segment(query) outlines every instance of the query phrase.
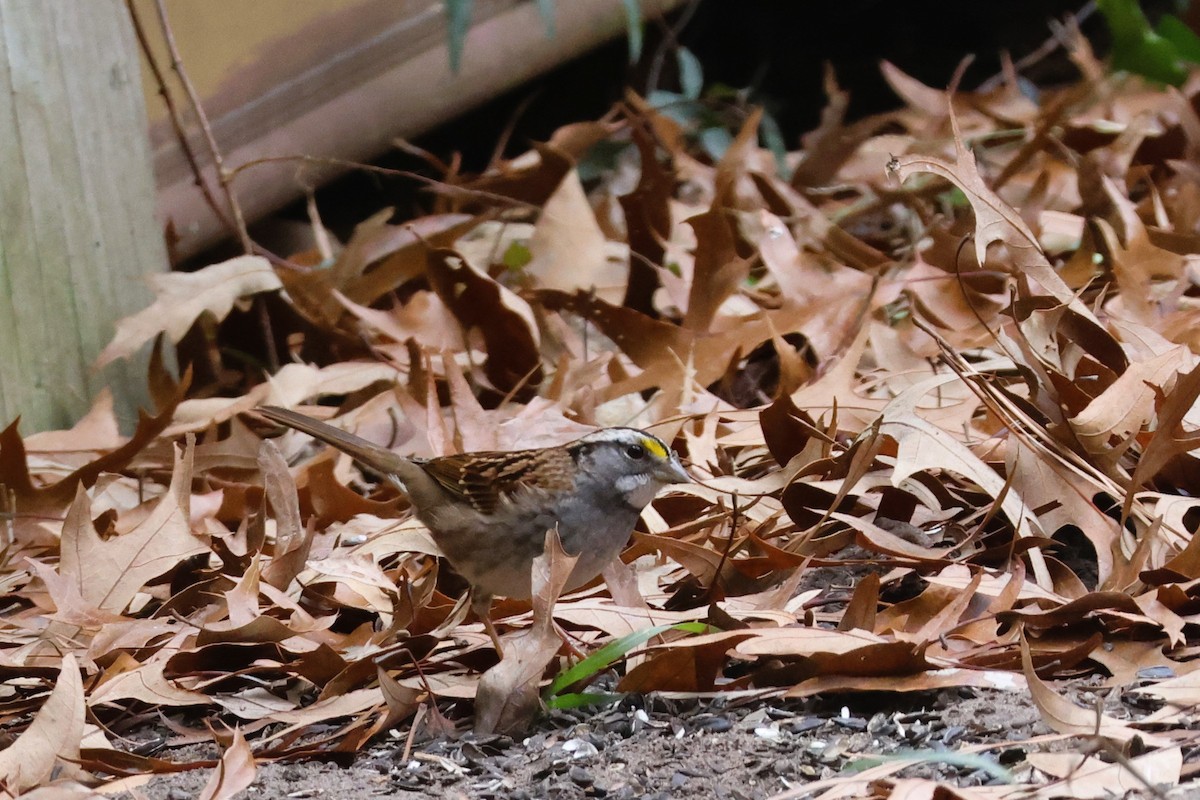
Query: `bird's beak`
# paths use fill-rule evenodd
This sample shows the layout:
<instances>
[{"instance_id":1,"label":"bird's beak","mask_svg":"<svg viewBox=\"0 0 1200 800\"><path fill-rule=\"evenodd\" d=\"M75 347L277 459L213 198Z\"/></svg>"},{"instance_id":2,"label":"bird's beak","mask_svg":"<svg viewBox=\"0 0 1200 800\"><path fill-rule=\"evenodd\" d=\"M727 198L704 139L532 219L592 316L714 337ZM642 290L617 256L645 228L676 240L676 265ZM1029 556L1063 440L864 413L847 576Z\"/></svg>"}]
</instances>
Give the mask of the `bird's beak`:
<instances>
[{"instance_id":1,"label":"bird's beak","mask_svg":"<svg viewBox=\"0 0 1200 800\"><path fill-rule=\"evenodd\" d=\"M660 478L667 483L689 483L694 482L692 478L686 471L679 460L676 454L672 452L669 461L663 464L660 469Z\"/></svg>"}]
</instances>

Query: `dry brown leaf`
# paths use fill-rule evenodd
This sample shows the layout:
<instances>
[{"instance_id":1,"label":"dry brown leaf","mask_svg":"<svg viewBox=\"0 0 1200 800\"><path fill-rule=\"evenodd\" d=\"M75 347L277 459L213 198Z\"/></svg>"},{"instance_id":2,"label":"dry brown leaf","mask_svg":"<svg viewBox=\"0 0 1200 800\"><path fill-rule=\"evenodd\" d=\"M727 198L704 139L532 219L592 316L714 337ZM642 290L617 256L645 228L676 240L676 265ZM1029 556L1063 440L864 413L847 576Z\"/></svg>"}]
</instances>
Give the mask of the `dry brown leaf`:
<instances>
[{"instance_id":1,"label":"dry brown leaf","mask_svg":"<svg viewBox=\"0 0 1200 800\"><path fill-rule=\"evenodd\" d=\"M118 449L123 443L114 413L114 401L111 389L105 386L96 396L87 414L68 430L38 432L24 438L26 454L61 452L65 455L83 453L94 457L95 453Z\"/></svg>"},{"instance_id":2,"label":"dry brown leaf","mask_svg":"<svg viewBox=\"0 0 1200 800\"><path fill-rule=\"evenodd\" d=\"M257 773L255 758L242 731L238 728L234 730L232 741L222 754L216 768L199 796L200 800L232 800L241 792L251 786Z\"/></svg>"},{"instance_id":3,"label":"dry brown leaf","mask_svg":"<svg viewBox=\"0 0 1200 800\"><path fill-rule=\"evenodd\" d=\"M888 114L870 117L852 125L845 125L845 119L850 103L850 93L839 88L833 66L827 63L824 72L824 90L828 101L821 113L820 126L802 137L803 156L793 173L790 183L792 187L820 187L830 183L858 147L890 118Z\"/></svg>"},{"instance_id":4,"label":"dry brown leaf","mask_svg":"<svg viewBox=\"0 0 1200 800\"><path fill-rule=\"evenodd\" d=\"M1138 737L1148 744L1161 746L1168 743L1165 739L1129 727L1120 721L1102 713L1099 708L1087 709L1076 705L1057 693L1034 672L1028 641L1023 638L1021 642L1021 650L1023 670L1032 698L1042 715L1043 721L1052 729L1061 733L1083 736L1097 736L1123 743Z\"/></svg>"},{"instance_id":5,"label":"dry brown leaf","mask_svg":"<svg viewBox=\"0 0 1200 800\"><path fill-rule=\"evenodd\" d=\"M504 393L517 392L528 394L530 388L541 384L542 372L539 350L539 331L528 303L469 263L453 250L439 249L429 252L427 273L432 286L462 327L465 335L477 334L482 337L487 356L484 371L492 387Z\"/></svg>"},{"instance_id":6,"label":"dry brown leaf","mask_svg":"<svg viewBox=\"0 0 1200 800\"><path fill-rule=\"evenodd\" d=\"M951 181L965 194L975 214L974 246L977 263L982 264L987 261L987 249L993 242L1002 242L1007 249L1014 273L1031 278L1059 302L1094 320L1088 309L1075 296L1049 264L1036 237L1017 213L987 186L979 172L974 156L964 142L956 115L950 112L956 156L955 164L927 156L906 156L899 159L895 170L901 180L918 172L931 172Z\"/></svg>"},{"instance_id":7,"label":"dry brown leaf","mask_svg":"<svg viewBox=\"0 0 1200 800\"><path fill-rule=\"evenodd\" d=\"M422 693L412 688L401 685L383 668L377 666L377 675L382 693L388 709L387 715L382 718L378 730L389 730L416 711Z\"/></svg>"},{"instance_id":8,"label":"dry brown leaf","mask_svg":"<svg viewBox=\"0 0 1200 800\"><path fill-rule=\"evenodd\" d=\"M133 699L155 706L206 706L211 698L203 693L185 689L163 675L169 653L182 645L186 634L176 636L166 649L157 651L146 663L139 663L127 653L118 653L117 659L104 672L87 697L87 705L91 707L107 703L114 704L121 700Z\"/></svg>"},{"instance_id":9,"label":"dry brown leaf","mask_svg":"<svg viewBox=\"0 0 1200 800\"><path fill-rule=\"evenodd\" d=\"M352 302L369 303L407 280L418 277L424 272L424 255L430 239L436 240L439 247L449 245L456 236L474 226L474 218L466 215L432 215L403 226L387 224L394 212L390 208L379 211L357 225L330 268L323 266L302 271L292 269L282 270L279 274L292 307L302 316L325 329L334 327L344 313L340 303L343 292Z\"/></svg>"},{"instance_id":10,"label":"dry brown leaf","mask_svg":"<svg viewBox=\"0 0 1200 800\"><path fill-rule=\"evenodd\" d=\"M0 752L0 782L4 787L0 795L18 794L48 781L56 769L73 770L71 762L78 759L84 728L85 701L83 687L77 662L74 656L68 652L63 658L59 676L53 688L29 725L12 744Z\"/></svg>"},{"instance_id":11,"label":"dry brown leaf","mask_svg":"<svg viewBox=\"0 0 1200 800\"><path fill-rule=\"evenodd\" d=\"M691 217L687 221L695 231L696 237L695 267L683 324L683 329L701 334L709 332L724 302L733 294L748 275L751 261L738 255L735 240L734 221L726 207L715 206L702 214Z\"/></svg>"},{"instance_id":12,"label":"dry brown leaf","mask_svg":"<svg viewBox=\"0 0 1200 800\"><path fill-rule=\"evenodd\" d=\"M753 631L751 636L736 644L735 649L741 655L750 657L787 655L809 657L820 654L844 654L875 646L888 644L888 639L863 631L841 631L818 628L791 627L774 629L760 629ZM689 639L690 646L704 642L701 637L697 643Z\"/></svg>"},{"instance_id":13,"label":"dry brown leaf","mask_svg":"<svg viewBox=\"0 0 1200 800\"><path fill-rule=\"evenodd\" d=\"M788 690L784 696L791 698L804 698L826 696L833 693L848 692L924 692L956 687L976 687L1009 692L1024 692L1027 686L1021 675L1005 670L991 670L943 668L906 675L885 674L881 675L850 675L838 674L820 675L810 678Z\"/></svg>"},{"instance_id":14,"label":"dry brown leaf","mask_svg":"<svg viewBox=\"0 0 1200 800\"><path fill-rule=\"evenodd\" d=\"M1200 672L1194 670L1187 673L1163 680L1147 686L1134 687L1130 690L1139 694L1144 694L1161 699L1177 709L1191 709L1200 705Z\"/></svg>"},{"instance_id":15,"label":"dry brown leaf","mask_svg":"<svg viewBox=\"0 0 1200 800\"><path fill-rule=\"evenodd\" d=\"M306 529L301 521L297 489L286 462L272 441L264 441L257 461L263 477L264 489L276 522L274 548L270 563L263 569L262 578L269 584L284 591L304 568L309 556L314 531L311 527Z\"/></svg>"},{"instance_id":16,"label":"dry brown leaf","mask_svg":"<svg viewBox=\"0 0 1200 800\"><path fill-rule=\"evenodd\" d=\"M418 291L403 304L388 310L380 310L356 304L341 295L337 295L345 309L362 323L362 328L376 336L382 336L398 343L406 343L411 339L423 348L433 351L451 350L457 352L466 348L461 329L454 323L454 318L436 293L429 291Z\"/></svg>"},{"instance_id":17,"label":"dry brown leaf","mask_svg":"<svg viewBox=\"0 0 1200 800\"><path fill-rule=\"evenodd\" d=\"M740 642L755 634L750 630L735 630L701 635L680 640L650 653L645 661L630 670L618 685L618 690L628 692L662 691L707 692L715 688L716 679L729 657L730 651Z\"/></svg>"},{"instance_id":18,"label":"dry brown leaf","mask_svg":"<svg viewBox=\"0 0 1200 800\"><path fill-rule=\"evenodd\" d=\"M1095 551L1098 581L1103 587L1112 578L1120 542L1120 531L1118 523L1099 509L1093 499L1107 488L1074 466L1043 451L1031 448L1018 441L1011 441L1005 456L1007 473L1011 478L1010 491L1021 497L1027 506L1038 511L1038 523L1046 534L1055 535L1066 526L1075 526L1092 544Z\"/></svg>"},{"instance_id":19,"label":"dry brown leaf","mask_svg":"<svg viewBox=\"0 0 1200 800\"><path fill-rule=\"evenodd\" d=\"M633 106L643 113L643 118L632 120L631 135L640 157L641 167L636 188L619 198L625 220L626 236L630 249L629 277L623 306L638 314L648 314L654 311L654 293L661 283L655 267L664 266L665 244L671 239L672 231L671 203L674 191L675 175L659 161L657 141L652 130L654 117L640 101Z\"/></svg>"},{"instance_id":20,"label":"dry brown leaf","mask_svg":"<svg viewBox=\"0 0 1200 800\"><path fill-rule=\"evenodd\" d=\"M1104 648L1099 648L1089 655L1090 659L1102 665L1111 675L1111 686L1131 686L1139 680L1139 674L1169 674L1180 669L1181 665L1165 655L1163 641L1109 641ZM1142 688L1153 689L1156 684L1148 687L1136 687L1130 691L1136 691Z\"/></svg>"},{"instance_id":21,"label":"dry brown leaf","mask_svg":"<svg viewBox=\"0 0 1200 800\"><path fill-rule=\"evenodd\" d=\"M518 161L494 164L486 175L464 183L465 188L499 194L529 203L543 204L561 182L562 178L593 145L610 137L614 131L614 124L596 121L587 121L565 125L555 131L548 143L533 143L534 150Z\"/></svg>"},{"instance_id":22,"label":"dry brown leaf","mask_svg":"<svg viewBox=\"0 0 1200 800\"><path fill-rule=\"evenodd\" d=\"M107 796L76 781L59 779L21 795L22 800L103 800ZM140 776L142 784L147 782L153 775ZM130 780L127 786L134 788L141 784ZM106 784L105 789L109 788L113 784ZM8 797L7 793L0 796Z\"/></svg>"},{"instance_id":23,"label":"dry brown leaf","mask_svg":"<svg viewBox=\"0 0 1200 800\"><path fill-rule=\"evenodd\" d=\"M277 739L311 724L325 723L338 718L358 715L365 711L386 705L381 691L377 686L353 691L320 700L303 708L289 708L295 704L286 700L288 708L281 710L272 710L269 715L270 720L287 724L289 727L273 733L269 738ZM371 676L374 677L374 664L371 664Z\"/></svg>"},{"instance_id":24,"label":"dry brown leaf","mask_svg":"<svg viewBox=\"0 0 1200 800\"><path fill-rule=\"evenodd\" d=\"M118 524L117 535L107 539L101 538L92 525L87 494L81 490L63 528L61 560L59 570L78 590L84 601L102 610L122 613L145 583L172 570L182 559L209 550L205 541L191 532L189 511L194 442L190 441L183 450L176 448L171 483L166 494L153 505L153 511L128 531Z\"/></svg>"},{"instance_id":25,"label":"dry brown leaf","mask_svg":"<svg viewBox=\"0 0 1200 800\"><path fill-rule=\"evenodd\" d=\"M1197 360L1186 348L1181 347L1149 360L1134 362L1081 412L1070 418L1070 423L1081 443L1105 466L1114 464L1135 441L1135 436L1147 428L1155 416L1156 396L1170 389L1178 376L1194 367Z\"/></svg>"},{"instance_id":26,"label":"dry brown leaf","mask_svg":"<svg viewBox=\"0 0 1200 800\"><path fill-rule=\"evenodd\" d=\"M946 561L947 550L925 546L890 532L866 519L855 515L832 512L830 518L842 521L858 533L859 544L869 550L889 555L904 557L934 564L940 564Z\"/></svg>"},{"instance_id":27,"label":"dry brown leaf","mask_svg":"<svg viewBox=\"0 0 1200 800\"><path fill-rule=\"evenodd\" d=\"M884 60L879 64L883 76L895 93L916 110L936 121L944 118L947 113L949 97L946 92L929 87L910 76L888 61Z\"/></svg>"},{"instance_id":28,"label":"dry brown leaf","mask_svg":"<svg viewBox=\"0 0 1200 800\"><path fill-rule=\"evenodd\" d=\"M118 322L115 336L96 359L95 369L101 368L117 359L129 356L157 335L164 334L173 342L178 343L201 315L207 313L219 320L224 319L238 302L257 294L282 289L282 284L267 259L257 256L244 255L188 273L176 272L153 274L150 278L157 296L154 304L140 312Z\"/></svg>"},{"instance_id":29,"label":"dry brown leaf","mask_svg":"<svg viewBox=\"0 0 1200 800\"><path fill-rule=\"evenodd\" d=\"M342 295L351 303L367 305L411 279L422 275L425 267L425 250L427 246L448 246L459 237L467 234L480 223L477 217L461 214L436 214L409 221L403 225L387 226L373 233L360 245L352 240L334 270L341 278L334 287L335 296ZM351 257L350 250L358 248Z\"/></svg>"},{"instance_id":30,"label":"dry brown leaf","mask_svg":"<svg viewBox=\"0 0 1200 800\"><path fill-rule=\"evenodd\" d=\"M999 499L1001 508L1021 537L1035 536L1039 531L1036 515L1025 504L1021 497L1004 489L1005 480L967 448L943 429L922 419L912 412L913 406L931 387L927 384L916 386L895 400L884 413L880 433L896 440L898 447L895 469L891 477L893 485L900 487L907 478L921 471L947 470L970 479L991 497ZM1039 584L1049 588L1052 582L1036 551L1032 551L1034 572Z\"/></svg>"},{"instance_id":31,"label":"dry brown leaf","mask_svg":"<svg viewBox=\"0 0 1200 800\"><path fill-rule=\"evenodd\" d=\"M1178 378L1158 410L1155 429L1141 456L1130 482L1130 488L1122 508L1122 520L1129 517L1134 498L1134 491L1153 479L1172 459L1182 456L1195 448L1200 441L1200 432L1188 429L1195 423L1187 419L1200 393L1200 364ZM1186 428L1185 421L1191 422Z\"/></svg>"},{"instance_id":32,"label":"dry brown leaf","mask_svg":"<svg viewBox=\"0 0 1200 800\"><path fill-rule=\"evenodd\" d=\"M546 533L544 553L533 561L532 574L533 598L533 622L530 628L505 642L503 659L481 677L476 695L475 732L482 734L511 731L525 727L540 708L539 687L543 672L559 649L561 642L553 620L554 607L579 556L566 555L555 529Z\"/></svg>"},{"instance_id":33,"label":"dry brown leaf","mask_svg":"<svg viewBox=\"0 0 1200 800\"><path fill-rule=\"evenodd\" d=\"M1102 760L1099 754L1089 755L1078 753L1030 753L1026 759L1031 766L1057 779L1033 795L1042 798L1072 797L1084 800L1145 792L1149 787L1170 788L1179 783L1183 760L1182 750L1178 746L1163 748L1131 758L1124 762L1112 763Z\"/></svg>"},{"instance_id":34,"label":"dry brown leaf","mask_svg":"<svg viewBox=\"0 0 1200 800\"><path fill-rule=\"evenodd\" d=\"M545 203L528 244L531 259L521 272L533 278L537 286L568 292L579 290L595 291L598 296L610 302L620 302L626 292L628 277L628 247L606 241L575 169L571 169Z\"/></svg>"},{"instance_id":35,"label":"dry brown leaf","mask_svg":"<svg viewBox=\"0 0 1200 800\"><path fill-rule=\"evenodd\" d=\"M697 619L694 612L665 610L656 607L624 606L603 598L584 597L561 603L556 607L555 617L573 625L594 628L615 639L642 630L660 625L676 624Z\"/></svg>"},{"instance_id":36,"label":"dry brown leaf","mask_svg":"<svg viewBox=\"0 0 1200 800\"><path fill-rule=\"evenodd\" d=\"M287 364L267 380L271 392L262 400L262 404L272 404L293 407L305 401L328 396L350 394L377 383L398 383L402 377L395 366L373 362L340 362L322 367L305 364Z\"/></svg>"},{"instance_id":37,"label":"dry brown leaf","mask_svg":"<svg viewBox=\"0 0 1200 800\"><path fill-rule=\"evenodd\" d=\"M156 416L151 416L144 411L139 411L138 423L133 436L121 446L87 462L56 482L48 485L34 485L24 443L19 434L17 419L0 433L0 483L13 493L23 512L60 515L71 502L80 487L91 488L104 472L121 470L153 441L164 432L189 386L189 372L178 384L172 381L163 390L171 395L160 407Z\"/></svg>"}]
</instances>

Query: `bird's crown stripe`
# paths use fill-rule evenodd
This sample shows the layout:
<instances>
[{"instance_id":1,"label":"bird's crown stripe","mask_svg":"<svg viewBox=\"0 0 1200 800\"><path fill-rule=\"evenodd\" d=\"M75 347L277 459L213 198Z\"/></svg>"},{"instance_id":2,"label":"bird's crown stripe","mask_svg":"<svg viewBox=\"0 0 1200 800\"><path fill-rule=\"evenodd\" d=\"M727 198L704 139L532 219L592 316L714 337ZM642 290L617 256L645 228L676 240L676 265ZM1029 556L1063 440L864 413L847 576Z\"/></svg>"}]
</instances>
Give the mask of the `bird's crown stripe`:
<instances>
[{"instance_id":1,"label":"bird's crown stripe","mask_svg":"<svg viewBox=\"0 0 1200 800\"><path fill-rule=\"evenodd\" d=\"M655 439L647 437L643 437L642 444L648 452L660 459L668 459L668 452L662 443Z\"/></svg>"}]
</instances>

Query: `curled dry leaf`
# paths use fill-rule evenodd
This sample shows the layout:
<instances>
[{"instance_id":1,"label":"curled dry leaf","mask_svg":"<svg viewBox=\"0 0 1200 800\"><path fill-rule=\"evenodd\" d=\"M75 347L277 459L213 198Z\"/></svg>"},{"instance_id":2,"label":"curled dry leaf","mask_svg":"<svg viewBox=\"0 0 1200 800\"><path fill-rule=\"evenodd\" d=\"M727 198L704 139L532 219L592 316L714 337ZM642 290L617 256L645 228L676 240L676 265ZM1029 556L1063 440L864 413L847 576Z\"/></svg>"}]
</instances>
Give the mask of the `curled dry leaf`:
<instances>
[{"instance_id":1,"label":"curled dry leaf","mask_svg":"<svg viewBox=\"0 0 1200 800\"><path fill-rule=\"evenodd\" d=\"M1122 722L1107 715L1099 708L1088 709L1076 705L1056 692L1036 674L1033 665L1028 641L1022 639L1021 646L1023 671L1033 700L1042 714L1043 721L1058 732L1081 736L1094 736L1124 743L1136 737L1153 746L1163 746L1169 744L1169 740L1130 727Z\"/></svg>"},{"instance_id":2,"label":"curled dry leaf","mask_svg":"<svg viewBox=\"0 0 1200 800\"><path fill-rule=\"evenodd\" d=\"M114 337L97 358L95 368L99 369L117 359L129 356L157 335L164 334L173 342L179 342L200 316L207 313L220 320L227 316L236 303L257 294L282 289L282 284L267 260L261 257L245 255L189 273L175 272L151 275L156 298L153 305L139 313L120 321Z\"/></svg>"},{"instance_id":3,"label":"curled dry leaf","mask_svg":"<svg viewBox=\"0 0 1200 800\"><path fill-rule=\"evenodd\" d=\"M975 214L974 246L977 263L985 264L988 246L996 242L1003 243L1007 249L1009 263L1016 274L1030 277L1055 299L1089 318L1091 313L1083 306L1053 269L1042 251L1037 238L1015 210L987 186L979 172L975 158L968 149L960 130L957 115L950 111L956 160L953 164L936 158L923 156L906 156L897 160L896 173L902 180L917 172L931 172L951 181L965 194Z\"/></svg>"},{"instance_id":4,"label":"curled dry leaf","mask_svg":"<svg viewBox=\"0 0 1200 800\"><path fill-rule=\"evenodd\" d=\"M541 382L542 370L538 349L539 341L538 328L527 303L512 292L468 263L453 250L441 249L428 253L428 274L430 283L462 327L465 335L477 334L482 337L487 356L484 371L492 386L502 392L514 392L536 386Z\"/></svg>"},{"instance_id":5,"label":"curled dry leaf","mask_svg":"<svg viewBox=\"0 0 1200 800\"><path fill-rule=\"evenodd\" d=\"M84 601L99 609L120 613L127 608L137 592L149 581L176 568L184 558L207 551L207 543L191 531L189 510L194 443L190 441L183 450L176 449L171 481L167 492L144 519L127 531L118 530L114 538L102 539L92 525L88 497L81 489L63 527L60 571L78 590Z\"/></svg>"},{"instance_id":6,"label":"curled dry leaf","mask_svg":"<svg viewBox=\"0 0 1200 800\"><path fill-rule=\"evenodd\" d=\"M153 416L140 409L136 429L128 441L73 470L53 483L35 484L24 441L19 434L17 419L0 433L0 484L13 493L22 510L33 513L61 514L75 497L80 486L91 487L104 472L115 472L123 469L163 433L169 425L189 386L188 372L179 383L155 374L156 365L152 360L150 380L159 384L162 396L161 405Z\"/></svg>"},{"instance_id":7,"label":"curled dry leaf","mask_svg":"<svg viewBox=\"0 0 1200 800\"><path fill-rule=\"evenodd\" d=\"M513 731L527 726L540 706L539 685L543 672L562 644L553 619L554 607L579 556L568 556L563 550L556 531L552 529L546 533L545 553L533 561L532 574L533 598L533 623L528 630L509 639L504 646L504 655L500 662L481 677L476 695L475 732L482 734Z\"/></svg>"},{"instance_id":8,"label":"curled dry leaf","mask_svg":"<svg viewBox=\"0 0 1200 800\"><path fill-rule=\"evenodd\" d=\"M523 272L533 278L539 287L569 292L579 290L592 291L609 302L620 302L625 295L628 272L628 246L607 242L588 201L576 170L570 170L544 205L528 244L530 259Z\"/></svg>"},{"instance_id":9,"label":"curled dry leaf","mask_svg":"<svg viewBox=\"0 0 1200 800\"><path fill-rule=\"evenodd\" d=\"M1032 753L1027 757L1030 766L1056 779L1037 793L1038 797L1070 797L1082 800L1111 797L1115 794L1141 793L1152 787L1173 786L1178 783L1183 765L1183 756L1180 747L1165 747L1118 763L1109 763L1095 755L1076 753Z\"/></svg>"},{"instance_id":10,"label":"curled dry leaf","mask_svg":"<svg viewBox=\"0 0 1200 800\"><path fill-rule=\"evenodd\" d=\"M252 784L257 772L254 755L240 728L234 730L232 741L222 754L216 768L199 796L200 800L231 800Z\"/></svg>"},{"instance_id":11,"label":"curled dry leaf","mask_svg":"<svg viewBox=\"0 0 1200 800\"><path fill-rule=\"evenodd\" d=\"M48 781L56 769L74 770L72 762L78 759L83 735L85 710L84 691L77 662L74 656L69 653L63 657L60 672L52 690L27 727L12 744L0 752L0 780L6 796L14 796Z\"/></svg>"}]
</instances>

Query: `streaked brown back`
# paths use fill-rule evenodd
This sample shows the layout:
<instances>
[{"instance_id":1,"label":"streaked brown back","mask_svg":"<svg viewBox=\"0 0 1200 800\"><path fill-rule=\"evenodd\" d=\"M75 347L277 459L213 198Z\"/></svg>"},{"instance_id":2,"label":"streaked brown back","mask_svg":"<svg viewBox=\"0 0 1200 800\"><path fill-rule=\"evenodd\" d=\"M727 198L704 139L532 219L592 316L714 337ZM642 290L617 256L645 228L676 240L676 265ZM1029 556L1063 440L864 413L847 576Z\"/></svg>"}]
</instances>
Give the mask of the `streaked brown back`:
<instances>
[{"instance_id":1,"label":"streaked brown back","mask_svg":"<svg viewBox=\"0 0 1200 800\"><path fill-rule=\"evenodd\" d=\"M573 462L570 454L565 450L555 448L543 450L527 450L507 452L479 452L441 457L420 464L427 474L449 491L469 501L474 508L484 514L495 514L502 498L523 490L539 490L555 493L572 489Z\"/></svg>"}]
</instances>

